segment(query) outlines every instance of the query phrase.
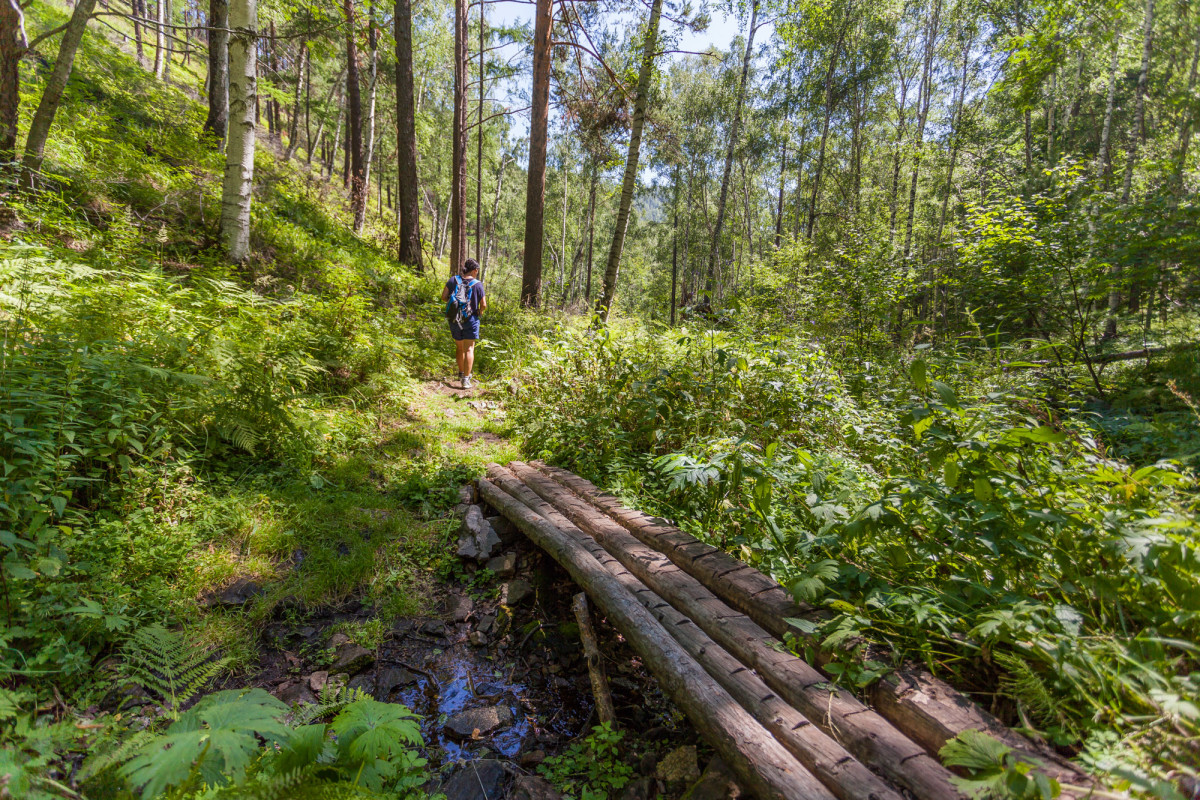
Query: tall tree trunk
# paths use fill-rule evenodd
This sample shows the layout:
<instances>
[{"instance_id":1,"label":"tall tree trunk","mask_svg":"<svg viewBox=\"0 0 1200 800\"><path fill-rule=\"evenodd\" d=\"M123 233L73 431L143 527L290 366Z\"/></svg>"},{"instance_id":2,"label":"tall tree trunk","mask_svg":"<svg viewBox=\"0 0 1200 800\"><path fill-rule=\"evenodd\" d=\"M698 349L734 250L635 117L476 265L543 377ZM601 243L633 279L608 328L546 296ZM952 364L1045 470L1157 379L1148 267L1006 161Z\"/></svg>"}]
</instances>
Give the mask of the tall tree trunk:
<instances>
[{"instance_id":1,"label":"tall tree trunk","mask_svg":"<svg viewBox=\"0 0 1200 800\"><path fill-rule=\"evenodd\" d=\"M374 22L375 11L373 1L369 7L368 33L369 49L368 94L366 128L363 156L364 168L363 184L364 200L364 217L366 201L371 183L371 170L376 148L376 109L378 66L378 40ZM381 182L381 176L377 176L377 180Z\"/></svg>"},{"instance_id":2,"label":"tall tree trunk","mask_svg":"<svg viewBox=\"0 0 1200 800\"><path fill-rule=\"evenodd\" d=\"M1153 26L1155 6L1155 0L1146 0L1144 23L1142 60L1135 92L1135 111L1129 138L1130 143L1125 166L1121 202L1126 205L1130 200L1133 172L1139 158L1142 141L1144 137L1145 97L1151 60L1153 43Z\"/></svg>"},{"instance_id":3,"label":"tall tree trunk","mask_svg":"<svg viewBox=\"0 0 1200 800\"><path fill-rule=\"evenodd\" d=\"M631 129L620 202L604 277L603 293L598 310L603 322L607 322L616 293L620 261L636 184L641 139L653 74L653 63L656 52L659 26L663 0L653 0L639 72Z\"/></svg>"},{"instance_id":4,"label":"tall tree trunk","mask_svg":"<svg viewBox=\"0 0 1200 800\"><path fill-rule=\"evenodd\" d=\"M307 163L311 165L313 157L313 152L318 146L323 147L323 138L327 121L325 113L321 113L317 130L310 140L307 156ZM339 72L330 85L324 100L321 105L321 109L326 109L333 98L335 92L339 87L343 78L344 70ZM340 126L340 99L339 102L339 115L334 127ZM329 160L323 156L320 163Z\"/></svg>"},{"instance_id":5,"label":"tall tree trunk","mask_svg":"<svg viewBox=\"0 0 1200 800\"><path fill-rule=\"evenodd\" d=\"M598 181L598 163L593 159L591 166L592 172L589 190L588 221L588 243L586 267L586 277L585 300L590 306L592 295L592 276L595 224L596 197Z\"/></svg>"},{"instance_id":6,"label":"tall tree trunk","mask_svg":"<svg viewBox=\"0 0 1200 800\"><path fill-rule=\"evenodd\" d=\"M889 206L890 219L889 226L889 247L894 244L898 211L898 196L901 167L903 138L907 125L906 103L909 84L909 78L904 73L903 63L898 70L901 91L898 107L898 116L896 132L893 144L890 197Z\"/></svg>"},{"instance_id":7,"label":"tall tree trunk","mask_svg":"<svg viewBox=\"0 0 1200 800\"><path fill-rule=\"evenodd\" d=\"M815 228L815 223L821 196L829 127L833 109L833 80L845 35L852 18L853 2L847 6L844 20L831 56L825 79L825 98L823 119L817 161L814 176L807 223L806 238L811 241Z\"/></svg>"},{"instance_id":8,"label":"tall tree trunk","mask_svg":"<svg viewBox=\"0 0 1200 800\"><path fill-rule=\"evenodd\" d=\"M19 116L19 105L20 61L27 48L27 43L22 10L17 0L0 0L0 172L7 172L15 166Z\"/></svg>"},{"instance_id":9,"label":"tall tree trunk","mask_svg":"<svg viewBox=\"0 0 1200 800\"><path fill-rule=\"evenodd\" d=\"M354 232L361 232L365 220L366 202L365 166L363 159L363 125L358 62L356 13L354 0L343 0L343 9L347 24L346 49L347 79L347 107L348 135L346 141L350 167L348 174L350 185L350 197Z\"/></svg>"},{"instance_id":10,"label":"tall tree trunk","mask_svg":"<svg viewBox=\"0 0 1200 800\"><path fill-rule=\"evenodd\" d=\"M711 247L709 267L706 288L711 300L715 292L716 272L720 249L720 243L726 212L726 206L735 150L737 146L740 132L742 107L744 103L750 68L753 55L753 41L756 30L759 4L758 0L751 0L751 13L738 92L735 102L735 109L725 156L724 168Z\"/></svg>"},{"instance_id":11,"label":"tall tree trunk","mask_svg":"<svg viewBox=\"0 0 1200 800\"><path fill-rule=\"evenodd\" d=\"M256 0L232 0L229 9L229 26L232 31L228 42L229 58L229 125L226 149L226 164L223 184L221 230L227 256L231 261L240 262L248 257L256 130L255 102L257 95L257 25Z\"/></svg>"},{"instance_id":12,"label":"tall tree trunk","mask_svg":"<svg viewBox=\"0 0 1200 800\"><path fill-rule=\"evenodd\" d=\"M75 57L95 5L96 0L77 0L71 18L59 44L59 52L30 125L23 157L23 185L31 188L35 185L36 177L42 166L45 145L73 67Z\"/></svg>"},{"instance_id":13,"label":"tall tree trunk","mask_svg":"<svg viewBox=\"0 0 1200 800\"><path fill-rule=\"evenodd\" d=\"M478 103L476 131L477 144L476 185L476 260L483 260L483 243L482 238L483 224L482 205L483 183L484 106L485 98L485 68L484 63L485 47L486 5L481 2L480 7L478 81Z\"/></svg>"},{"instance_id":14,"label":"tall tree trunk","mask_svg":"<svg viewBox=\"0 0 1200 800\"><path fill-rule=\"evenodd\" d=\"M420 273L423 269L421 253L419 224L420 218L416 136L415 129L414 89L412 55L412 23L411 0L396 0L394 20L397 62L396 74L397 122L397 148L399 240L398 260L403 264L411 264Z\"/></svg>"},{"instance_id":15,"label":"tall tree trunk","mask_svg":"<svg viewBox=\"0 0 1200 800\"><path fill-rule=\"evenodd\" d=\"M467 84L469 77L468 16L468 0L454 0L454 105L452 134L453 138L451 169L451 187L450 206L451 243L450 274L457 274L464 264L467 257L466 208L467 181L466 152L468 142L466 125L467 103Z\"/></svg>"},{"instance_id":16,"label":"tall tree trunk","mask_svg":"<svg viewBox=\"0 0 1200 800\"><path fill-rule=\"evenodd\" d=\"M1193 129L1197 116L1196 110L1195 91L1200 63L1200 24L1195 24L1196 36L1187 86L1186 96L1194 99L1182 110L1175 161L1175 166L1172 181L1174 188L1177 193L1182 189L1184 172Z\"/></svg>"},{"instance_id":17,"label":"tall tree trunk","mask_svg":"<svg viewBox=\"0 0 1200 800\"><path fill-rule=\"evenodd\" d=\"M970 59L970 54L974 41L973 35L966 37L963 48L963 58L959 84L959 90L951 120L951 144L950 161L948 167L946 184L941 207L937 232L935 242L941 242L948 210L950 196L953 192L953 178L959 150L963 111Z\"/></svg>"},{"instance_id":18,"label":"tall tree trunk","mask_svg":"<svg viewBox=\"0 0 1200 800\"><path fill-rule=\"evenodd\" d=\"M312 63L306 47L304 56L305 62L304 120L304 129L306 149L307 163L311 164L311 160L314 141L313 132L311 126L311 102L312 80Z\"/></svg>"},{"instance_id":19,"label":"tall tree trunk","mask_svg":"<svg viewBox=\"0 0 1200 800\"><path fill-rule=\"evenodd\" d=\"M796 163L796 188L794 196L793 236L797 239L799 238L804 217L803 212L803 187L802 182L805 165L805 148L807 143L808 125L807 119L801 130L801 136L795 159Z\"/></svg>"},{"instance_id":20,"label":"tall tree trunk","mask_svg":"<svg viewBox=\"0 0 1200 800\"><path fill-rule=\"evenodd\" d=\"M549 87L551 60L551 0L537 0L533 46L533 84L529 157L521 296L522 305L535 308L540 304L542 277L542 254L543 246Z\"/></svg>"},{"instance_id":21,"label":"tall tree trunk","mask_svg":"<svg viewBox=\"0 0 1200 800\"><path fill-rule=\"evenodd\" d=\"M299 129L300 111L308 63L308 51L307 42L302 38L299 43L298 52L299 56L296 77L296 84L293 101L293 109L290 122L289 141L284 156L285 162L290 160L298 147L299 139Z\"/></svg>"},{"instance_id":22,"label":"tall tree trunk","mask_svg":"<svg viewBox=\"0 0 1200 800\"><path fill-rule=\"evenodd\" d=\"M672 265L670 303L670 324L673 328L676 323L676 301L678 277L678 246L680 175L680 169L677 165L674 171L673 221L672 226Z\"/></svg>"},{"instance_id":23,"label":"tall tree trunk","mask_svg":"<svg viewBox=\"0 0 1200 800\"><path fill-rule=\"evenodd\" d=\"M783 214L786 178L788 137L790 133L789 127L791 112L792 72L789 65L786 86L784 133L782 137L776 218L774 247L778 249L782 245L783 222Z\"/></svg>"},{"instance_id":24,"label":"tall tree trunk","mask_svg":"<svg viewBox=\"0 0 1200 800\"><path fill-rule=\"evenodd\" d=\"M1119 25L1114 23L1112 48L1110 56L1106 105L1102 124L1100 145L1097 160L1097 174L1103 176L1105 188L1107 188L1110 174L1111 154L1110 146L1111 138L1111 128L1114 110L1117 81L1117 74L1120 34Z\"/></svg>"},{"instance_id":25,"label":"tall tree trunk","mask_svg":"<svg viewBox=\"0 0 1200 800\"><path fill-rule=\"evenodd\" d=\"M142 25L138 19L145 16L143 0L131 0L131 9L133 17L131 21L133 27L137 60L140 67L145 68L145 61L142 32Z\"/></svg>"},{"instance_id":26,"label":"tall tree trunk","mask_svg":"<svg viewBox=\"0 0 1200 800\"><path fill-rule=\"evenodd\" d=\"M1046 161L1048 166L1053 166L1055 161L1055 114L1057 99L1058 69L1051 70L1049 95L1046 108L1047 133L1046 152Z\"/></svg>"},{"instance_id":27,"label":"tall tree trunk","mask_svg":"<svg viewBox=\"0 0 1200 800\"><path fill-rule=\"evenodd\" d=\"M1153 27L1155 0L1146 0L1144 20L1143 43L1141 66L1135 92L1135 111L1129 134L1129 147L1126 160L1121 198L1121 205L1130 203L1133 173L1138 159L1144 128L1145 104L1145 94L1150 66L1153 42ZM1113 283L1108 296L1108 315L1105 322L1104 338L1113 338L1117 333L1117 317L1120 307L1121 294L1120 290L1121 270L1119 263L1114 262L1110 274Z\"/></svg>"},{"instance_id":28,"label":"tall tree trunk","mask_svg":"<svg viewBox=\"0 0 1200 800\"><path fill-rule=\"evenodd\" d=\"M569 197L569 180L570 174L566 159L566 148L567 144L564 140L564 156L561 164L563 177L563 190L561 224L561 240L560 251L562 255L562 269L560 275L560 295L562 289L562 285L565 274L567 254L566 246L567 232L567 217Z\"/></svg>"},{"instance_id":29,"label":"tall tree trunk","mask_svg":"<svg viewBox=\"0 0 1200 800\"><path fill-rule=\"evenodd\" d=\"M174 15L174 8L172 0L160 0L160 4L163 8L162 14L163 26L163 48L162 81L170 82L172 59L175 49L173 29Z\"/></svg>"},{"instance_id":30,"label":"tall tree trunk","mask_svg":"<svg viewBox=\"0 0 1200 800\"><path fill-rule=\"evenodd\" d=\"M154 75L156 79L162 80L164 73L165 35L165 8L166 0L155 0L155 42Z\"/></svg>"},{"instance_id":31,"label":"tall tree trunk","mask_svg":"<svg viewBox=\"0 0 1200 800\"><path fill-rule=\"evenodd\" d=\"M508 158L507 154L503 153L497 175L496 189L491 217L489 223L489 233L487 243L481 260L480 275L480 280L484 279L491 250L494 244L496 231L496 223L498 219L498 213L501 196L501 191L504 173Z\"/></svg>"},{"instance_id":32,"label":"tall tree trunk","mask_svg":"<svg viewBox=\"0 0 1200 800\"><path fill-rule=\"evenodd\" d=\"M334 137L327 155L326 166L326 178L331 181L334 173L334 163L337 156L343 128L344 109L343 98L339 92L337 114L334 127Z\"/></svg>"},{"instance_id":33,"label":"tall tree trunk","mask_svg":"<svg viewBox=\"0 0 1200 800\"><path fill-rule=\"evenodd\" d=\"M208 88L208 109L204 130L211 133L221 140L225 139L228 114L229 55L228 50L229 5L227 0L209 0Z\"/></svg>"},{"instance_id":34,"label":"tall tree trunk","mask_svg":"<svg viewBox=\"0 0 1200 800\"><path fill-rule=\"evenodd\" d=\"M926 33L923 74L919 95L919 104L912 172L910 186L905 241L903 251L903 260L907 261L910 256L916 210L917 187L922 158L923 136L933 91L933 73L932 66L940 22L941 0L936 0L932 17L929 22Z\"/></svg>"}]
</instances>

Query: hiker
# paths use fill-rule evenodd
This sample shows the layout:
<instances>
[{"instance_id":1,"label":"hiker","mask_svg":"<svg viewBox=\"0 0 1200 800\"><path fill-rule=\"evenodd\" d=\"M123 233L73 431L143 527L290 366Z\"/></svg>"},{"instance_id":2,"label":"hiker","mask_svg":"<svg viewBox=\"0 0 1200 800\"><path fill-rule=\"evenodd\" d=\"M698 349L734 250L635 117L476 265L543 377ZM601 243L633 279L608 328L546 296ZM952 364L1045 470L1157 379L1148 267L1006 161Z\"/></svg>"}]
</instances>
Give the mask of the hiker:
<instances>
[{"instance_id":1,"label":"hiker","mask_svg":"<svg viewBox=\"0 0 1200 800\"><path fill-rule=\"evenodd\" d=\"M478 280L479 264L475 259L468 258L463 265L460 275L453 275L445 285L441 297L446 304L445 312L456 347L456 360L460 384L463 389L471 389L471 374L473 366L475 341L479 338L481 312L487 308L483 283Z\"/></svg>"}]
</instances>

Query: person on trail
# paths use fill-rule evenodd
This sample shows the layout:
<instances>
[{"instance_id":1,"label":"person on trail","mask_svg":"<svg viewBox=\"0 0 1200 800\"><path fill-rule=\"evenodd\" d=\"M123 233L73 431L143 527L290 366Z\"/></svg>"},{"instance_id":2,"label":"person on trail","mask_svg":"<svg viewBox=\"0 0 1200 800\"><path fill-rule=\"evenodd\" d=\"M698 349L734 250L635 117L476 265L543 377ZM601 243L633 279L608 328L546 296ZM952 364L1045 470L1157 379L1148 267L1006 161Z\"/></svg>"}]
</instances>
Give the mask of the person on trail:
<instances>
[{"instance_id":1,"label":"person on trail","mask_svg":"<svg viewBox=\"0 0 1200 800\"><path fill-rule=\"evenodd\" d=\"M479 337L481 312L487 308L483 283L478 280L479 265L476 260L468 258L461 269L461 274L452 276L444 286L441 298L446 304L445 311L451 334L456 344L456 359L460 384L463 389L470 389L474 355L474 346Z\"/></svg>"}]
</instances>

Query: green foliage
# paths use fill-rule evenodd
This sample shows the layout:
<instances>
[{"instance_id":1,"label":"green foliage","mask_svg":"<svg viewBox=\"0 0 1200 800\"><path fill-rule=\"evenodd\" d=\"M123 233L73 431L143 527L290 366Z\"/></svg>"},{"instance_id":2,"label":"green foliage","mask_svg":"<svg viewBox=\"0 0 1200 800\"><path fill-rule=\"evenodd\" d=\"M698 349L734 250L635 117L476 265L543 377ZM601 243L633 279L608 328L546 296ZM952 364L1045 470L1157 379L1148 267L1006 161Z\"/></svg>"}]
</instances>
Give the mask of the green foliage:
<instances>
[{"instance_id":1,"label":"green foliage","mask_svg":"<svg viewBox=\"0 0 1200 800\"><path fill-rule=\"evenodd\" d=\"M144 745L120 771L121 775L139 790L143 799L161 796L169 789L185 790L198 786L242 782L248 767L260 748L258 737L278 739L288 736L289 732L280 720L287 707L261 689L247 691L229 690L208 695L172 723L163 734Z\"/></svg>"},{"instance_id":2,"label":"green foliage","mask_svg":"<svg viewBox=\"0 0 1200 800\"><path fill-rule=\"evenodd\" d=\"M793 621L804 634L795 647L832 656L826 672L848 687L866 686L909 657L966 685L1000 693L1008 719L1063 744L1077 744L1099 727L1141 732L1159 743L1163 761L1185 760L1186 739L1197 730L1186 700L1194 690L1191 670L1200 604L1200 534L1195 525L1195 474L1175 461L1129 464L1109 450L1088 406L1069 392L996 368L997 352L966 339L959 351L932 351L907 363L859 364L854 387L838 375L831 358L799 337L659 334L631 329L569 336L530 370L516 415L530 453L577 470L637 506L775 575L800 600L832 612L825 622ZM1159 720L1179 720L1173 733Z\"/></svg>"},{"instance_id":3,"label":"green foliage","mask_svg":"<svg viewBox=\"0 0 1200 800\"><path fill-rule=\"evenodd\" d=\"M573 744L560 754L546 759L538 768L538 772L549 781L569 800L603 800L615 796L632 779L633 769L621 760L620 745L625 732L613 730L609 724L605 723L593 728L591 733L581 742Z\"/></svg>"},{"instance_id":4,"label":"green foliage","mask_svg":"<svg viewBox=\"0 0 1200 800\"><path fill-rule=\"evenodd\" d=\"M361 693L335 689L323 694L322 702L299 715L290 715L286 706L260 689L222 691L203 697L159 734L148 732L92 756L80 774L86 780L121 778L143 798L172 797L237 798L313 797L405 797L423 782L425 762L415 750L423 745L414 714L402 706L377 702ZM330 723L314 723L310 720L336 713Z\"/></svg>"},{"instance_id":5,"label":"green foliage","mask_svg":"<svg viewBox=\"0 0 1200 800\"><path fill-rule=\"evenodd\" d=\"M225 667L226 662L180 634L153 624L134 631L122 647L122 658L118 670L122 678L162 697L167 708L174 716Z\"/></svg>"},{"instance_id":6,"label":"green foliage","mask_svg":"<svg viewBox=\"0 0 1200 800\"><path fill-rule=\"evenodd\" d=\"M1061 788L1056 780L1036 771L1034 765L1015 758L1010 748L988 735L970 728L947 742L938 753L947 766L965 768L972 777L953 779L956 786L969 796L981 800L1050 800L1061 795Z\"/></svg>"}]
</instances>

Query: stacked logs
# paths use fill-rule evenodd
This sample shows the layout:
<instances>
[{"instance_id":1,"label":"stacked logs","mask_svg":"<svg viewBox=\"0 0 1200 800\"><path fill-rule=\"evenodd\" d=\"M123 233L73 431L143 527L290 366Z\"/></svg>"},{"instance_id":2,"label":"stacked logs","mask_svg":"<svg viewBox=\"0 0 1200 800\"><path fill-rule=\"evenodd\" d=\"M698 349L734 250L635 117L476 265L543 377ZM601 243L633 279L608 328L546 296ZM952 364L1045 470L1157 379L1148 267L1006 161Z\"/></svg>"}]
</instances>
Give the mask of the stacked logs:
<instances>
[{"instance_id":1,"label":"stacked logs","mask_svg":"<svg viewBox=\"0 0 1200 800\"><path fill-rule=\"evenodd\" d=\"M627 509L579 476L538 463L513 462L506 467L491 465L479 493L488 502L563 566L644 660L666 692L734 770L747 788L760 798L867 798L898 800L903 795L928 800L962 797L935 753L949 739L968 727L983 730L1004 741L1022 757L1045 765L1046 772L1064 783L1080 785L1086 781L1066 764L1050 758L942 682L926 674L902 673L896 681L879 681L867 707L816 669L779 646L779 636L805 634L785 620L814 613L795 604L785 590L765 575L655 518Z\"/></svg>"}]
</instances>

